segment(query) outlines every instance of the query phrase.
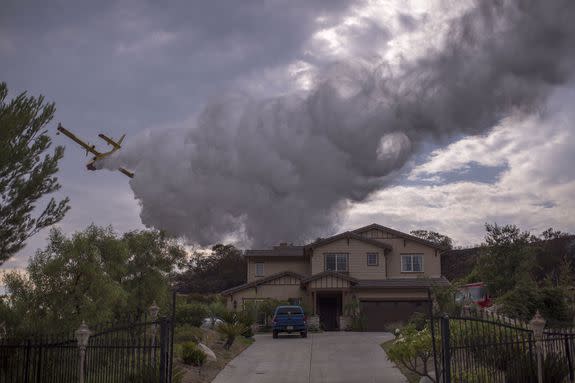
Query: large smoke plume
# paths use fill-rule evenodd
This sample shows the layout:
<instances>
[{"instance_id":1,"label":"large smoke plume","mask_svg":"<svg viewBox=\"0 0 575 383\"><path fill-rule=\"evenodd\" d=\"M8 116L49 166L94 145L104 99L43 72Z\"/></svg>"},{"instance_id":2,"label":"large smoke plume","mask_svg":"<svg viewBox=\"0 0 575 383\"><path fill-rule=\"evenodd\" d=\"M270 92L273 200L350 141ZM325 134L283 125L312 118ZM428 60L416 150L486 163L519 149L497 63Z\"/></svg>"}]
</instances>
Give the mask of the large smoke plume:
<instances>
[{"instance_id":1,"label":"large smoke plume","mask_svg":"<svg viewBox=\"0 0 575 383\"><path fill-rule=\"evenodd\" d=\"M575 66L575 3L571 0L532 0L502 1L480 0L450 25L446 41L415 60L401 64L401 70L393 69L384 62L372 63L358 61L335 64L324 70L310 92L260 100L238 93L222 97L205 108L194 125L187 129L153 131L134 140L117 157L104 165L112 169L121 164L134 169L137 175L130 184L142 207L141 217L144 224L164 229L205 246L232 237L251 241L256 246L286 241L301 242L332 231L346 201L362 201L371 193L385 186L427 140L440 143L461 135L481 134L510 113L531 112L540 106L552 88L568 81Z\"/></svg>"}]
</instances>

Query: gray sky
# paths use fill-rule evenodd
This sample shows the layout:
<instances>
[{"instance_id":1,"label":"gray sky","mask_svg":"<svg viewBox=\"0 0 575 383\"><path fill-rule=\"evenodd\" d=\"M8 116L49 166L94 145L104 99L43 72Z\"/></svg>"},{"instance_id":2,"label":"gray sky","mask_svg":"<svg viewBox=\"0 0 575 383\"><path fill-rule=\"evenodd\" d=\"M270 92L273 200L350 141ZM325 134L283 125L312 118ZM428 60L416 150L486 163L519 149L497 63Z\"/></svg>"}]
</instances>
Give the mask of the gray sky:
<instances>
[{"instance_id":1,"label":"gray sky","mask_svg":"<svg viewBox=\"0 0 575 383\"><path fill-rule=\"evenodd\" d=\"M164 177L167 173L180 171L178 159L200 162L208 154L198 150L191 156L179 142L194 139L216 144L206 132L230 133L201 127L197 120L205 106L217 106L224 95L239 94L258 100L278 100L277 96L296 95L307 101L324 76L337 81L340 72L333 73L334 63L377 62L390 78L427 55L429 50L449 43L449 22L474 6L472 2L428 1L310 1L179 1L164 3L137 1L9 1L0 15L0 80L7 82L12 94L25 90L56 102L57 110L53 130L57 122L95 144L98 132L115 137L127 133L127 155L145 152L136 162L144 165L139 183L113 171L86 172L84 152L61 136L53 136L56 143L67 146L60 173L61 193L70 197L72 209L60 225L67 232L84 229L89 223L111 224L119 231L142 228L140 211L147 225L163 225L190 236L201 231L206 194L215 194L215 180L206 178L204 194L182 193L184 189L203 190L196 177ZM311 221L319 230L305 228L307 237L375 222L406 231L419 228L435 230L452 236L461 246L481 241L484 222L513 223L537 233L550 226L567 231L575 231L573 192L575 188L573 114L568 102L575 96L570 75L546 89L536 108L498 113L497 120L487 119L488 129L454 128L449 135L440 130L415 140L408 129L404 135L386 131L378 148L388 142L399 159L374 183L363 180L356 189L342 191L343 201L336 198L317 215L337 209L335 216ZM269 222L270 242L294 233L282 227L275 230L273 216L260 218L247 209L252 236L261 234L261 222ZM3 267L22 267L36 248L43 245L46 233L39 233L22 252ZM279 216L289 207L316 203L317 190L309 195L288 183L286 188L299 198L297 204L280 204ZM216 222L207 212L205 220L215 230L221 227L222 240L238 237L227 231L231 224ZM195 237L205 245L215 238L213 230ZM533 60L538 66L542 57L554 57L552 49ZM306 215L289 216L291 228ZM329 178L330 190L338 190L338 178ZM405 143L408 136L409 157L397 148ZM179 209L190 212L179 220L173 219ZM357 165L362 177L372 169ZM278 180L264 186L274 188L285 184ZM221 204L236 213L236 204ZM253 212L262 211L262 205L253 205ZM250 238L254 243L264 243L262 238Z\"/></svg>"}]
</instances>

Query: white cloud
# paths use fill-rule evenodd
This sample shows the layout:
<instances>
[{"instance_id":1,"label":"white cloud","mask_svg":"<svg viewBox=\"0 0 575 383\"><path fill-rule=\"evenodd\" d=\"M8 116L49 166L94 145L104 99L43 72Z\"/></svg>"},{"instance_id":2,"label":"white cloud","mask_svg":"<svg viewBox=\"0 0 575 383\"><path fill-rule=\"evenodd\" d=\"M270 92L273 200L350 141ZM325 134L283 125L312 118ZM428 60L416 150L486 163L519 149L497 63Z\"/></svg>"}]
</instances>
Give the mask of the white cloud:
<instances>
[{"instance_id":1,"label":"white cloud","mask_svg":"<svg viewBox=\"0 0 575 383\"><path fill-rule=\"evenodd\" d=\"M508 119L486 136L465 138L431 154L428 161L414 168L409 175L410 180L432 182L428 185L396 186L375 193L369 200L362 203L350 205L346 226L353 227L372 222L377 222L408 231L419 228L431 229L442 232L453 237L460 246L478 243L483 239L485 222L512 223L538 234L548 227L575 232L575 201L572 197L575 192L575 155L572 148L575 144L575 135L570 121L575 121L575 112L569 108L569 101L575 92L566 88L554 94L547 109L542 114L522 119ZM440 175L467 169L473 162L486 166L508 165L496 182L490 184L470 181L442 183Z\"/></svg>"}]
</instances>

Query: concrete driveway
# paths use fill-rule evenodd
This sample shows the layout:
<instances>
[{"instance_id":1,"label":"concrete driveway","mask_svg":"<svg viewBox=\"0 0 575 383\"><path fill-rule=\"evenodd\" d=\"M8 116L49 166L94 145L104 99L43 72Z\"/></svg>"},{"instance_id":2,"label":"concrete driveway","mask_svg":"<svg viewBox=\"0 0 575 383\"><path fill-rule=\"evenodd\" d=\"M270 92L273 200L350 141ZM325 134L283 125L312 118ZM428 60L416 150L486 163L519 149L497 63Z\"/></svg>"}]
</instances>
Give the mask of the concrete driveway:
<instances>
[{"instance_id":1,"label":"concrete driveway","mask_svg":"<svg viewBox=\"0 0 575 383\"><path fill-rule=\"evenodd\" d=\"M280 339L273 339L271 334L256 335L256 342L232 361L218 374L213 383L229 383L242 382L259 383L263 382L284 383L338 383L369 383L374 382L383 383L408 382L393 364L387 360L386 354L380 346L382 342L393 338L392 334L384 333L326 332L318 334L309 334L307 339L289 335L280 335Z\"/></svg>"}]
</instances>

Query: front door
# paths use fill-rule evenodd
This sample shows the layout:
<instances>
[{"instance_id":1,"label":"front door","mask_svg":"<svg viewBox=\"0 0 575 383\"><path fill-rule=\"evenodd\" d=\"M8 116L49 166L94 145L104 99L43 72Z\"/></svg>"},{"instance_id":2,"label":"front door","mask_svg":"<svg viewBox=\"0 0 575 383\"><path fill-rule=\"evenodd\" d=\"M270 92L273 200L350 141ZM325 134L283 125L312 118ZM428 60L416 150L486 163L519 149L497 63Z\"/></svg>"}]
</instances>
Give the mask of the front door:
<instances>
[{"instance_id":1,"label":"front door","mask_svg":"<svg viewBox=\"0 0 575 383\"><path fill-rule=\"evenodd\" d=\"M341 294L339 293L337 294L318 294L317 302L318 306L318 311L320 319L320 323L322 327L325 331L333 331L338 330L338 318L340 314L341 308Z\"/></svg>"}]
</instances>

